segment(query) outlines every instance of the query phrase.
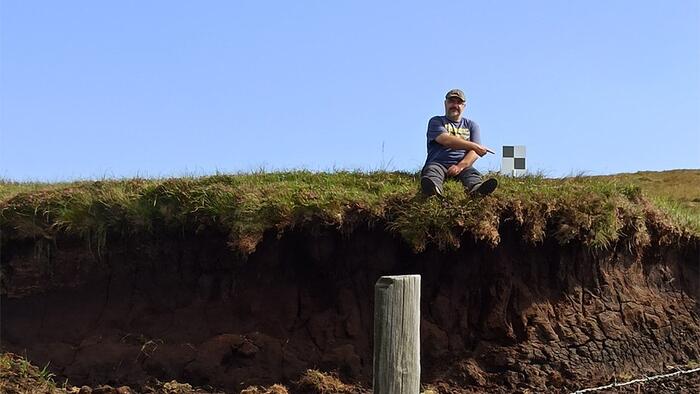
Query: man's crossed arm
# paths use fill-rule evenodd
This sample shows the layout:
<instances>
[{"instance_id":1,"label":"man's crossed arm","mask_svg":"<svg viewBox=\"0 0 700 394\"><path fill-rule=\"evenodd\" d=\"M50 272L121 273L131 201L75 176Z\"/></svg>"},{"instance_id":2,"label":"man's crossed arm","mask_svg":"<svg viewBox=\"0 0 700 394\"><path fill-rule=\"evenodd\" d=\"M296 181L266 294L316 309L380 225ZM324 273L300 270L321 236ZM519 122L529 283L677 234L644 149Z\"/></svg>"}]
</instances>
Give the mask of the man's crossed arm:
<instances>
[{"instance_id":1,"label":"man's crossed arm","mask_svg":"<svg viewBox=\"0 0 700 394\"><path fill-rule=\"evenodd\" d=\"M463 170L473 165L474 162L480 157L484 156L488 152L492 152L487 148L474 142L465 140L459 137L446 133L442 133L434 140L447 148L467 150L467 152L462 160L455 165L450 166L448 169L448 174L454 176L458 175Z\"/></svg>"}]
</instances>

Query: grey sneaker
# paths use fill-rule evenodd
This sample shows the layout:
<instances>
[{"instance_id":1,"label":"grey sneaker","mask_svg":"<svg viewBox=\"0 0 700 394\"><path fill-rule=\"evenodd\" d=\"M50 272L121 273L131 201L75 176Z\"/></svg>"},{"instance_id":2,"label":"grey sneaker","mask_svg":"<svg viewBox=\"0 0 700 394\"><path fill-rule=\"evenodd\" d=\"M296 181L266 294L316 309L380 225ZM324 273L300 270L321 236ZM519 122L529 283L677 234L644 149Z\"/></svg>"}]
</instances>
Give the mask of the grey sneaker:
<instances>
[{"instance_id":1,"label":"grey sneaker","mask_svg":"<svg viewBox=\"0 0 700 394\"><path fill-rule=\"evenodd\" d=\"M427 196L431 196L436 195L441 198L443 197L443 193L442 189L429 178L424 176L421 180L421 190L423 194Z\"/></svg>"},{"instance_id":2,"label":"grey sneaker","mask_svg":"<svg viewBox=\"0 0 700 394\"><path fill-rule=\"evenodd\" d=\"M469 191L470 194L475 194L484 196L489 194L493 192L497 188L498 182L495 178L491 178L484 181L478 183L472 187Z\"/></svg>"}]
</instances>

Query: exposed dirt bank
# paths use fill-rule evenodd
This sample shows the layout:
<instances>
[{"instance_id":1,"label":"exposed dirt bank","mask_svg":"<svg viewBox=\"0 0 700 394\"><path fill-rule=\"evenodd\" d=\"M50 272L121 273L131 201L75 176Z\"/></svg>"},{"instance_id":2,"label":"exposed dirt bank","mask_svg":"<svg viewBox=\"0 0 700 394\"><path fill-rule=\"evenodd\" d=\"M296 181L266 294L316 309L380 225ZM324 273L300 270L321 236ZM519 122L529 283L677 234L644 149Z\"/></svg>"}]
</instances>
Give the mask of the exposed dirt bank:
<instances>
[{"instance_id":1,"label":"exposed dirt bank","mask_svg":"<svg viewBox=\"0 0 700 394\"><path fill-rule=\"evenodd\" d=\"M310 225L278 234L266 233L256 251L245 260L228 248L226 235L213 233L163 239L110 240L107 250L91 251L81 240L59 239L48 249L30 241L2 245L2 349L24 355L36 365L47 365L58 379L68 378L74 386L103 384L140 386L151 377L210 386L236 393L250 385L290 384L310 368L338 372L343 381L363 387L371 387L373 283L383 274L422 274L422 382L444 393L528 390L545 391L575 389L654 372L700 359L700 241L691 238L679 244L659 244L660 236L652 231L651 244L632 254L623 239L609 251L591 251L574 242L564 246L547 240L537 245L524 244L514 227L500 227L501 242L495 247L464 239L459 249L446 253L431 247L417 255L403 242L378 226L343 235L334 228Z\"/></svg>"}]
</instances>

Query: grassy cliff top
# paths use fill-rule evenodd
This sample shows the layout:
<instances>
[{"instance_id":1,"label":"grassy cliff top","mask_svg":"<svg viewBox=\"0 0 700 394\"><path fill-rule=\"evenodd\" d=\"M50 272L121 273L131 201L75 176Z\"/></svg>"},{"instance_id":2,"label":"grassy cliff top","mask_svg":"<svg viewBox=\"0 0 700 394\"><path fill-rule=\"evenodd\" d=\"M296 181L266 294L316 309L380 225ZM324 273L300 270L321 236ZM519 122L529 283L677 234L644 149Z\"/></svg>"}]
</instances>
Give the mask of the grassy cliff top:
<instances>
[{"instance_id":1,"label":"grassy cliff top","mask_svg":"<svg viewBox=\"0 0 700 394\"><path fill-rule=\"evenodd\" d=\"M350 231L358 225L380 225L402 237L419 251L432 242L442 248L457 246L465 234L495 246L500 242L498 227L506 221L517 224L524 240L537 243L550 236L563 244L576 240L593 247L605 248L622 239L634 246L649 244L651 226L658 228L671 237L700 237L700 170L674 170L669 172L626 174L601 177L581 176L551 179L536 175L514 178L490 174L499 179L499 187L493 195L484 198L467 196L459 183L450 181L445 186L446 199L424 198L418 193L418 174L398 172L349 172L315 173L304 171L209 176L193 178L104 180L63 183L20 183L0 180L0 227L4 241L31 239L51 240L58 236L76 236L96 241L101 245L113 237L166 234L189 234L212 228L229 233L231 247L244 253L251 253L265 230L282 231L286 228L314 223L336 226L343 231Z\"/></svg>"}]
</instances>

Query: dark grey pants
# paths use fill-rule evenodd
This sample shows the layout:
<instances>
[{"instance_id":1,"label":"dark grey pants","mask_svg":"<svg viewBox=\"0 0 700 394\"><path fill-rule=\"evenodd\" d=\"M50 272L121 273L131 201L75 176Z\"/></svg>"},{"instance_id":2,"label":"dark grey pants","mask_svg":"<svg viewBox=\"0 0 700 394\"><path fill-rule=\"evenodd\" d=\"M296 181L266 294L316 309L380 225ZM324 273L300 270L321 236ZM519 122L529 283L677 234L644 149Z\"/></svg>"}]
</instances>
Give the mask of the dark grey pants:
<instances>
[{"instance_id":1,"label":"dark grey pants","mask_svg":"<svg viewBox=\"0 0 700 394\"><path fill-rule=\"evenodd\" d=\"M447 175L448 167L436 162L430 162L424 166L421 172L421 178L425 177L429 178L438 186L442 189L444 181ZM466 167L461 173L456 176L467 190L468 191L477 183L481 182L481 174L473 167Z\"/></svg>"}]
</instances>

